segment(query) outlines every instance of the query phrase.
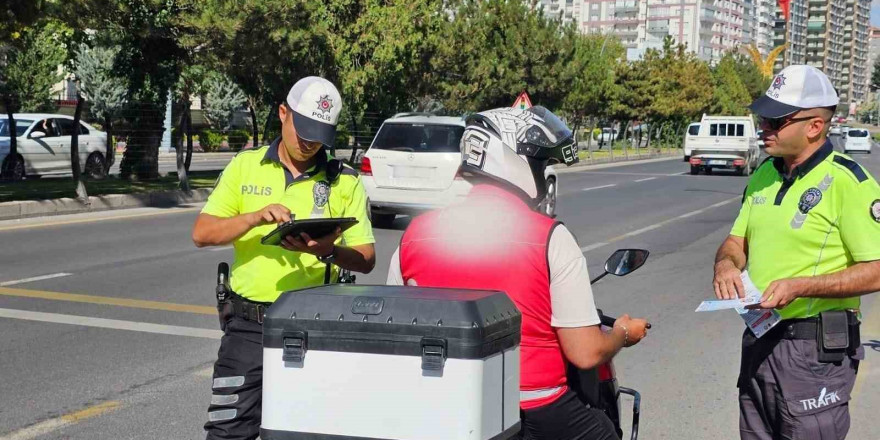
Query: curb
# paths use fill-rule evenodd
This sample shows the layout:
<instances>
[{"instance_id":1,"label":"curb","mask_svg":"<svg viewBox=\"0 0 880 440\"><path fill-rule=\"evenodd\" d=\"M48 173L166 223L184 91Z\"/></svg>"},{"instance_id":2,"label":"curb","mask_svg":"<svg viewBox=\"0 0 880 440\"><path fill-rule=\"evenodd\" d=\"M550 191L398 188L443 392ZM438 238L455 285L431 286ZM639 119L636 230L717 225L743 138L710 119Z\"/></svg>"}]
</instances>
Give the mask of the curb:
<instances>
[{"instance_id":1,"label":"curb","mask_svg":"<svg viewBox=\"0 0 880 440\"><path fill-rule=\"evenodd\" d=\"M85 204L75 198L66 198L42 200L14 201L0 203L0 220L10 220L35 217L85 213L121 209L152 207L169 207L202 202L206 201L213 188L201 188L193 190L188 194L180 190L168 191L161 191L133 194L122 194L95 196L89 197L90 205Z\"/></svg>"},{"instance_id":2,"label":"curb","mask_svg":"<svg viewBox=\"0 0 880 440\"><path fill-rule=\"evenodd\" d=\"M628 160L600 161L596 161L591 164L586 160L582 161L575 165L569 167L561 166L553 166L557 173L570 173L597 169L610 168L622 166L643 164L673 160L682 158L681 154L668 154L664 155L656 155L651 157L641 158L633 158Z\"/></svg>"}]
</instances>

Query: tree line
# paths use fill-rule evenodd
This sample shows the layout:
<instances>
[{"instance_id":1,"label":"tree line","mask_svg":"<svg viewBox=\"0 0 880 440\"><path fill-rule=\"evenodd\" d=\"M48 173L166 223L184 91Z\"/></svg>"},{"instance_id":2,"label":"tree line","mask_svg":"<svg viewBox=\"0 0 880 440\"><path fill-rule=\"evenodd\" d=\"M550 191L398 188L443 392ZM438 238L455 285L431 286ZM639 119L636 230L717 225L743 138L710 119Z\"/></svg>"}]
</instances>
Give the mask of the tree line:
<instances>
[{"instance_id":1,"label":"tree line","mask_svg":"<svg viewBox=\"0 0 880 440\"><path fill-rule=\"evenodd\" d=\"M59 64L78 82L78 102L88 101L108 133L115 122L138 130L130 136L121 163L121 177L146 179L158 177L158 151L169 93L180 134L186 132L188 108L195 97L206 97L206 116L218 127L227 126L234 111L247 108L255 142L277 133L275 111L296 79L317 74L337 83L345 102L338 144L347 145L351 127L363 126L365 114L389 115L401 111L430 111L457 115L510 104L519 92L527 90L533 101L563 115L572 126L580 128L612 123L649 123L655 142L679 137L688 123L704 113L747 114L746 105L765 90L768 80L748 57L735 49L711 66L667 36L662 48L647 50L638 60L627 60L625 47L614 35L584 34L545 15L535 0L61 0L10 0L5 7L8 19L0 25L0 92L8 114L52 108L50 89L59 79ZM183 186L188 160L184 148L177 148Z\"/></svg>"}]
</instances>

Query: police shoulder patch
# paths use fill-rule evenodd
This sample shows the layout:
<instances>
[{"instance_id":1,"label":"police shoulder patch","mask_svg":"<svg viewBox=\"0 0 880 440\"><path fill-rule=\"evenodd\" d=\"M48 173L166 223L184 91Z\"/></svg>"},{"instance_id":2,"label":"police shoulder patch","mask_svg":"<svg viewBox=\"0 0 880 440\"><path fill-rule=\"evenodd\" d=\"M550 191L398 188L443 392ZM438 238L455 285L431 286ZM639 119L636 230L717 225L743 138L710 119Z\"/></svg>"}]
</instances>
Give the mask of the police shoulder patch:
<instances>
[{"instance_id":1,"label":"police shoulder patch","mask_svg":"<svg viewBox=\"0 0 880 440\"><path fill-rule=\"evenodd\" d=\"M878 199L873 201L870 207L870 214L875 221L879 223L880 223L880 199Z\"/></svg>"}]
</instances>

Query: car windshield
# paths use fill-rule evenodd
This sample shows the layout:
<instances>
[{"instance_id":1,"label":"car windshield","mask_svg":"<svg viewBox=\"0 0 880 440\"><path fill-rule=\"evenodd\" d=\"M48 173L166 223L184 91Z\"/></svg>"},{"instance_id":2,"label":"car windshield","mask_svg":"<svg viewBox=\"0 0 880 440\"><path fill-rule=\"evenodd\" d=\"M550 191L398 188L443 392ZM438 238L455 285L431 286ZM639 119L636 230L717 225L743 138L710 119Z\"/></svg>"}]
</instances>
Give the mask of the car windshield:
<instances>
[{"instance_id":1,"label":"car windshield","mask_svg":"<svg viewBox=\"0 0 880 440\"><path fill-rule=\"evenodd\" d=\"M30 125L33 123L33 120L18 120L18 118L15 122L16 126L16 137L22 136ZM9 123L8 119L0 119L0 136L9 136Z\"/></svg>"},{"instance_id":2,"label":"car windshield","mask_svg":"<svg viewBox=\"0 0 880 440\"><path fill-rule=\"evenodd\" d=\"M868 132L865 130L850 130L847 134L848 137L868 137Z\"/></svg>"},{"instance_id":3,"label":"car windshield","mask_svg":"<svg viewBox=\"0 0 880 440\"><path fill-rule=\"evenodd\" d=\"M372 147L377 149L416 152L460 152L460 141L464 130L463 126L448 125L404 123L385 123L377 134Z\"/></svg>"}]
</instances>

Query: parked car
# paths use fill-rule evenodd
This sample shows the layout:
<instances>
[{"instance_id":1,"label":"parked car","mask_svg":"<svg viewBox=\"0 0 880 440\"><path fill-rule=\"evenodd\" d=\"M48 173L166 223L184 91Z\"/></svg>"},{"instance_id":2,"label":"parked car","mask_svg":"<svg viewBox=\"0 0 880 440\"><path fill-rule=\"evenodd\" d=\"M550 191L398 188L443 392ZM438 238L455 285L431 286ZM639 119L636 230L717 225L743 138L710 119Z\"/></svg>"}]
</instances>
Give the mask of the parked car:
<instances>
[{"instance_id":1,"label":"parked car","mask_svg":"<svg viewBox=\"0 0 880 440\"><path fill-rule=\"evenodd\" d=\"M378 227L389 227L398 214L415 214L446 206L464 198L470 191L471 185L458 174L461 161L460 142L465 126L464 119L456 117L445 117L419 113L402 113L384 121L361 162L361 179L368 196L373 224ZM548 194L540 206L541 210L551 216L555 215L558 186L557 174L551 167L547 167L545 173Z\"/></svg>"},{"instance_id":2,"label":"parked car","mask_svg":"<svg viewBox=\"0 0 880 440\"><path fill-rule=\"evenodd\" d=\"M23 113L13 115L15 120L15 133L17 140L17 157L9 156L11 138L8 118L4 115L0 116L0 164L4 164L2 170L9 170L9 179L20 180L26 175L37 176L56 174L67 174L71 172L71 136L76 129L73 118L67 115ZM78 143L81 167L86 175L95 178L105 177L105 159L107 155L107 135L86 123L80 121Z\"/></svg>"},{"instance_id":3,"label":"parked car","mask_svg":"<svg viewBox=\"0 0 880 440\"><path fill-rule=\"evenodd\" d=\"M872 141L869 131L865 129L850 129L847 133L845 142L844 143L844 153L859 152L871 153Z\"/></svg>"},{"instance_id":4,"label":"parked car","mask_svg":"<svg viewBox=\"0 0 880 440\"><path fill-rule=\"evenodd\" d=\"M699 135L692 138L692 151L690 159L690 173L695 175L703 171L710 174L716 168L731 169L742 175L748 175L757 167L760 154L757 141L757 133L753 119L747 116L712 116L704 115L701 120Z\"/></svg>"},{"instance_id":5,"label":"parked car","mask_svg":"<svg viewBox=\"0 0 880 440\"><path fill-rule=\"evenodd\" d=\"M829 135L835 135L840 136L842 132L841 131L841 126L836 124L834 126L833 124L829 132Z\"/></svg>"},{"instance_id":6,"label":"parked car","mask_svg":"<svg viewBox=\"0 0 880 440\"><path fill-rule=\"evenodd\" d=\"M684 161L689 162L692 153L693 147L693 138L699 135L699 132L701 124L698 121L689 125L685 136L684 145Z\"/></svg>"}]
</instances>

